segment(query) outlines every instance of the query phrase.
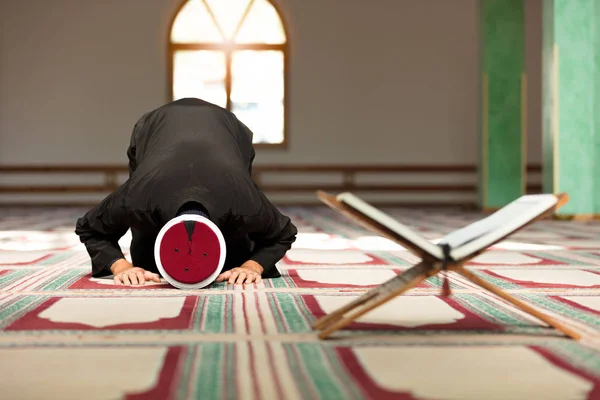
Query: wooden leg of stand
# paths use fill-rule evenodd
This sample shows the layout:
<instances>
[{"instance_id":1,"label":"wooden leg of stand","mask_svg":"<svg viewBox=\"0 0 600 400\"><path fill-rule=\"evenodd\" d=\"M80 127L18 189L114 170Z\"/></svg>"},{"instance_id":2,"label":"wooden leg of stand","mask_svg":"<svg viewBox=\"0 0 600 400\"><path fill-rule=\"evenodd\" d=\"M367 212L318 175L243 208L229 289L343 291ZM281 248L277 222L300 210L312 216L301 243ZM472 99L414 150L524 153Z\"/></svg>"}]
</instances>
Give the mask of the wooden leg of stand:
<instances>
[{"instance_id":1,"label":"wooden leg of stand","mask_svg":"<svg viewBox=\"0 0 600 400\"><path fill-rule=\"evenodd\" d=\"M581 335L577 332L536 309L505 292L499 288L480 278L463 267L460 267L453 270L474 283L480 286L486 290L509 302L526 312L562 332L568 336L576 340L580 339Z\"/></svg>"},{"instance_id":2,"label":"wooden leg of stand","mask_svg":"<svg viewBox=\"0 0 600 400\"><path fill-rule=\"evenodd\" d=\"M312 326L316 330L324 329L325 327L342 318L344 314L362 305L381 294L382 292L392 290L396 287L402 286L408 278L414 275L414 271L428 272L433 268L428 265L425 266L421 263L412 267L403 273L392 278L381 285L376 287L365 293L356 299L324 316L314 322Z\"/></svg>"},{"instance_id":3,"label":"wooden leg of stand","mask_svg":"<svg viewBox=\"0 0 600 400\"><path fill-rule=\"evenodd\" d=\"M317 320L313 324L312 328L318 330L322 329L326 326L343 317L344 314L361 305L365 303L378 295L377 291L373 290L363 294L363 295L358 298L344 306L332 312Z\"/></svg>"},{"instance_id":4,"label":"wooden leg of stand","mask_svg":"<svg viewBox=\"0 0 600 400\"><path fill-rule=\"evenodd\" d=\"M417 285L424 280L438 272L432 272L433 268L430 264L421 263L409 269L403 273L393 278L378 288L376 296L364 303L365 305L352 314L344 318L338 312L336 320L327 327L323 326L324 330L318 335L320 339L325 339L334 332L348 325L366 313L384 303Z\"/></svg>"}]
</instances>

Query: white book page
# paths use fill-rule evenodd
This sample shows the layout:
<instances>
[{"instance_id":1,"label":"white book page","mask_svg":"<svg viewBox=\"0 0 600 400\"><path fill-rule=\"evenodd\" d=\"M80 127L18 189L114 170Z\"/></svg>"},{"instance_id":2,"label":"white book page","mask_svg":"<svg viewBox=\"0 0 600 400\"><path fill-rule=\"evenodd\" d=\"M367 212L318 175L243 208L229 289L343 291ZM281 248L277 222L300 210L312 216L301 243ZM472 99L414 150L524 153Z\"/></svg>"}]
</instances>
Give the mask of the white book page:
<instances>
[{"instance_id":1,"label":"white book page","mask_svg":"<svg viewBox=\"0 0 600 400\"><path fill-rule=\"evenodd\" d=\"M345 192L337 196L337 199L362 213L408 241L428 254L441 260L444 256L442 249L437 245L433 243L426 238L410 228L402 224L387 214L377 209L351 193Z\"/></svg>"},{"instance_id":2,"label":"white book page","mask_svg":"<svg viewBox=\"0 0 600 400\"><path fill-rule=\"evenodd\" d=\"M522 227L551 208L558 202L558 198L550 194L542 194L540 195L527 195L523 196L487 217L446 235L440 242L449 244L452 249L450 255L455 261L459 261L464 258L480 250L485 249L495 243L500 239Z\"/></svg>"}]
</instances>

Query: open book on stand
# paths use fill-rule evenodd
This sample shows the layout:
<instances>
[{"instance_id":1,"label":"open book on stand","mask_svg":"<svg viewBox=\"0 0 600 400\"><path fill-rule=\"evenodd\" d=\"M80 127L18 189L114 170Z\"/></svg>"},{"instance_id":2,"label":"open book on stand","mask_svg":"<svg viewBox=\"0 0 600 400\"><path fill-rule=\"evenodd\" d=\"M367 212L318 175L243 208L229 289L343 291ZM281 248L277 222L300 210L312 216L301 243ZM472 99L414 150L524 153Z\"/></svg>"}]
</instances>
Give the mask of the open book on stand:
<instances>
[{"instance_id":1,"label":"open book on stand","mask_svg":"<svg viewBox=\"0 0 600 400\"><path fill-rule=\"evenodd\" d=\"M453 271L561 331L571 337L578 339L580 335L567 327L475 275L463 267L465 263L484 252L490 247L534 222L552 214L569 200L566 194L546 194L524 195L492 214L484 218L448 234L435 243L350 192L334 195L319 191L317 197L333 209L343 214L364 227L405 247L421 258L421 262L386 282L368 291L357 299L316 321L312 327L321 331L318 337L325 338L335 331L346 326L367 312L396 296L417 285L422 281L442 271Z\"/></svg>"}]
</instances>

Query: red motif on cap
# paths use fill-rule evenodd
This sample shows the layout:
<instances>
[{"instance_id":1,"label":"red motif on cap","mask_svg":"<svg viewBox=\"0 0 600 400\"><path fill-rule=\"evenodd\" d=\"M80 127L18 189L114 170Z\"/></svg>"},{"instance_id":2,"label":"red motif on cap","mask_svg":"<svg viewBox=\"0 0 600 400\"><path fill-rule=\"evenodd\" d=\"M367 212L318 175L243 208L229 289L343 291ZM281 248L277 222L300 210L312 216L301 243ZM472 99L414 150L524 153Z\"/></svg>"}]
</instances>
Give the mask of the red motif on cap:
<instances>
[{"instance_id":1,"label":"red motif on cap","mask_svg":"<svg viewBox=\"0 0 600 400\"><path fill-rule=\"evenodd\" d=\"M221 255L221 244L215 232L205 223L187 220L179 222L170 227L164 234L160 243L160 261L166 273L179 282L187 284L196 284L210 277L219 266Z\"/></svg>"}]
</instances>

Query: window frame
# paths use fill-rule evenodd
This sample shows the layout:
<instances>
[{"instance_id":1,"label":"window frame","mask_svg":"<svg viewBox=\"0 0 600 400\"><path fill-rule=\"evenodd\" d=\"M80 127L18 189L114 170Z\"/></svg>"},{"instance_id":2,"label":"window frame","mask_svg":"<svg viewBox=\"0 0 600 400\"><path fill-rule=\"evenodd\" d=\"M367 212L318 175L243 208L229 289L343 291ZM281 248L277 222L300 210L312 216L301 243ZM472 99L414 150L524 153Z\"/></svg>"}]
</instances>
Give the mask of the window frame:
<instances>
[{"instance_id":1,"label":"window frame","mask_svg":"<svg viewBox=\"0 0 600 400\"><path fill-rule=\"evenodd\" d=\"M282 25L285 37L285 42L280 44L244 43L240 44L236 44L231 41L225 40L219 43L176 43L172 42L171 37L173 26L177 17L183 8L190 0L182 0L171 17L167 37L168 59L167 71L168 75L167 83L168 85L167 91L169 98L169 102L174 101L174 57L176 52L182 50L203 50L222 51L225 55L226 64L225 85L227 97L226 109L231 111L231 96L232 76L231 69L233 52L241 50L250 50L259 51L274 50L281 51L283 59L283 84L284 88L283 101L283 140L279 143L253 143L254 148L275 149L287 149L289 141L288 139L289 131L289 89L290 85L289 78L289 73L290 69L289 32L286 21L279 6L273 0L267 0L274 8L277 13ZM237 28L238 30L247 16L245 12ZM205 4L209 12L216 23L215 17L206 3Z\"/></svg>"}]
</instances>

